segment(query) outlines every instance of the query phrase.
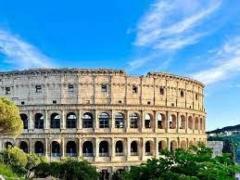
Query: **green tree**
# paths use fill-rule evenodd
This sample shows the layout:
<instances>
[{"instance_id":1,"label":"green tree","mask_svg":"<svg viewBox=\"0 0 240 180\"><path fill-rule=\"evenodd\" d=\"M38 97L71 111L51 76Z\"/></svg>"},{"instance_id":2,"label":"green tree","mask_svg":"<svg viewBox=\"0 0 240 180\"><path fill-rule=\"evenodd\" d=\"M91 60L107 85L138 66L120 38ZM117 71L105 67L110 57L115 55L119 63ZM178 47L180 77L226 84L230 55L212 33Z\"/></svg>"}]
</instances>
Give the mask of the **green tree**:
<instances>
[{"instance_id":1,"label":"green tree","mask_svg":"<svg viewBox=\"0 0 240 180\"><path fill-rule=\"evenodd\" d=\"M177 149L175 152L163 151L159 159L153 159L149 160L145 163L139 166L133 167L128 171L123 174L120 179L133 180L143 180L147 179L154 180L188 180L186 179L192 180L199 179L203 180L207 179L212 180L227 180L234 179L234 175L236 172L240 172L240 167L234 164L232 160L228 155L224 155L220 157L213 158L211 149L208 148L201 144L198 146L192 146L189 150Z\"/></svg>"},{"instance_id":2,"label":"green tree","mask_svg":"<svg viewBox=\"0 0 240 180\"><path fill-rule=\"evenodd\" d=\"M23 123L20 117L18 108L14 103L10 101L5 98L1 97L0 100L0 134L3 135L5 134L17 136L18 135L22 132L23 127Z\"/></svg>"},{"instance_id":3,"label":"green tree","mask_svg":"<svg viewBox=\"0 0 240 180\"><path fill-rule=\"evenodd\" d=\"M86 161L81 161L72 159L69 159L58 162L45 163L41 163L36 167L35 172L35 177L39 177L44 178L48 176L53 176L53 177L62 179L67 180L86 180L84 179L90 180L94 180L98 179L99 175L96 170L96 168Z\"/></svg>"}]
</instances>

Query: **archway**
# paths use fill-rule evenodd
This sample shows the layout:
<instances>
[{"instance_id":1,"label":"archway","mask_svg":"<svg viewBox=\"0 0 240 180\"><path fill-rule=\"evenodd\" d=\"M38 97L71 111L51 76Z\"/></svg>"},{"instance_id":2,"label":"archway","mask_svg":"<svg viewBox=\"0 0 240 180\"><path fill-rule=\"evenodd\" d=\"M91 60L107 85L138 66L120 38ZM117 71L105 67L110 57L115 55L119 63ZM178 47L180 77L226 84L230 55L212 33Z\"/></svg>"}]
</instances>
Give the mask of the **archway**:
<instances>
[{"instance_id":1,"label":"archway","mask_svg":"<svg viewBox=\"0 0 240 180\"><path fill-rule=\"evenodd\" d=\"M93 155L93 145L91 141L85 141L83 144L83 156L86 157L92 157Z\"/></svg>"}]
</instances>

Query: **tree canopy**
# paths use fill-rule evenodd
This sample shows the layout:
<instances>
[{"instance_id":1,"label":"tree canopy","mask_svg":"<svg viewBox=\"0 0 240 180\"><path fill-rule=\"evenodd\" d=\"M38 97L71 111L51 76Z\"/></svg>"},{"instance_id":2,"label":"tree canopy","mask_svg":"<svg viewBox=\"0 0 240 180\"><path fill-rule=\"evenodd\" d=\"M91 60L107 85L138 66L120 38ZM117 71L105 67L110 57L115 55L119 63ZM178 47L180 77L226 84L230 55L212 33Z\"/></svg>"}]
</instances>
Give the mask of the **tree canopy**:
<instances>
[{"instance_id":1,"label":"tree canopy","mask_svg":"<svg viewBox=\"0 0 240 180\"><path fill-rule=\"evenodd\" d=\"M217 157L212 157L212 150L202 145L198 146L192 146L189 150L177 149L175 152L163 151L159 159L153 159L149 160L145 163L139 166L133 167L128 171L124 173L117 179L132 180L143 180L147 179L152 180L196 180L200 179L201 180L205 179L214 180L226 180L235 179L233 175L237 172L240 172L240 167L234 164L234 163L229 156L225 154L225 155Z\"/></svg>"},{"instance_id":2,"label":"tree canopy","mask_svg":"<svg viewBox=\"0 0 240 180\"><path fill-rule=\"evenodd\" d=\"M0 134L3 135L5 134L10 135L16 136L20 134L22 131L23 127L23 123L21 119L19 114L19 110L17 106L12 102L6 99L7 98L0 97Z\"/></svg>"}]
</instances>

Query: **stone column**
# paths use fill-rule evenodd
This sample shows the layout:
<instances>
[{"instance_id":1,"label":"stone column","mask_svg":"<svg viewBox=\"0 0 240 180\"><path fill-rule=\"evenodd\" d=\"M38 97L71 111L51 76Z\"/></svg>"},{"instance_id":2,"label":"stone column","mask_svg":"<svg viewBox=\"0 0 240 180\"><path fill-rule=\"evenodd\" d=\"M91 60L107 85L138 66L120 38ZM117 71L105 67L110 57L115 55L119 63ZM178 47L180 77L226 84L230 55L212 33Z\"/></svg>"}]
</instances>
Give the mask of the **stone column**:
<instances>
[{"instance_id":1,"label":"stone column","mask_svg":"<svg viewBox=\"0 0 240 180\"><path fill-rule=\"evenodd\" d=\"M48 157L49 155L49 149L50 149L51 152L51 149L49 147L48 149L49 145L49 141L48 138L45 138L45 156ZM51 142L50 141L50 143L51 143Z\"/></svg>"},{"instance_id":2,"label":"stone column","mask_svg":"<svg viewBox=\"0 0 240 180\"><path fill-rule=\"evenodd\" d=\"M131 142L129 138L128 138L124 141L126 141L125 151L127 159L128 160L131 155Z\"/></svg>"},{"instance_id":3,"label":"stone column","mask_svg":"<svg viewBox=\"0 0 240 180\"><path fill-rule=\"evenodd\" d=\"M61 122L61 129L65 129L66 128L65 121L66 123L65 115L65 111L62 111Z\"/></svg>"},{"instance_id":4,"label":"stone column","mask_svg":"<svg viewBox=\"0 0 240 180\"><path fill-rule=\"evenodd\" d=\"M50 126L49 125L48 115L48 111L46 110L43 112L45 113L44 117L45 123L44 124L44 128L45 130L49 129Z\"/></svg>"},{"instance_id":5,"label":"stone column","mask_svg":"<svg viewBox=\"0 0 240 180\"><path fill-rule=\"evenodd\" d=\"M145 121L144 115L144 111L142 109L141 116L141 120L140 127L139 127L141 130L142 132L144 128L145 130L145 126L144 119Z\"/></svg>"},{"instance_id":6,"label":"stone column","mask_svg":"<svg viewBox=\"0 0 240 180\"><path fill-rule=\"evenodd\" d=\"M176 132L178 133L179 132L180 122L181 121L179 116L179 112L177 112L176 121Z\"/></svg>"},{"instance_id":7,"label":"stone column","mask_svg":"<svg viewBox=\"0 0 240 180\"><path fill-rule=\"evenodd\" d=\"M110 124L111 132L114 131L115 127L114 125L115 125L114 112L113 110L111 113Z\"/></svg>"},{"instance_id":8,"label":"stone column","mask_svg":"<svg viewBox=\"0 0 240 180\"><path fill-rule=\"evenodd\" d=\"M28 139L29 143L29 152L34 152L34 144L32 143L34 143L31 138Z\"/></svg>"},{"instance_id":9,"label":"stone column","mask_svg":"<svg viewBox=\"0 0 240 180\"><path fill-rule=\"evenodd\" d=\"M80 130L82 129L82 113L80 109L78 112L78 118L77 125L77 129Z\"/></svg>"},{"instance_id":10,"label":"stone column","mask_svg":"<svg viewBox=\"0 0 240 180\"><path fill-rule=\"evenodd\" d=\"M63 137L61 140L62 154L62 155L60 156L65 157L65 141Z\"/></svg>"},{"instance_id":11,"label":"stone column","mask_svg":"<svg viewBox=\"0 0 240 180\"><path fill-rule=\"evenodd\" d=\"M99 139L97 138L95 138L95 158L96 160L99 156Z\"/></svg>"},{"instance_id":12,"label":"stone column","mask_svg":"<svg viewBox=\"0 0 240 180\"><path fill-rule=\"evenodd\" d=\"M187 135L188 131L188 113L186 113L186 115L185 120L186 118L185 127L185 132Z\"/></svg>"},{"instance_id":13,"label":"stone column","mask_svg":"<svg viewBox=\"0 0 240 180\"><path fill-rule=\"evenodd\" d=\"M82 147L82 140L79 136L78 138L78 157L82 157L82 152L83 154Z\"/></svg>"},{"instance_id":14,"label":"stone column","mask_svg":"<svg viewBox=\"0 0 240 180\"><path fill-rule=\"evenodd\" d=\"M166 119L165 124L166 122L165 127L165 132L168 132L169 128L169 114L167 110L166 112Z\"/></svg>"},{"instance_id":15,"label":"stone column","mask_svg":"<svg viewBox=\"0 0 240 180\"><path fill-rule=\"evenodd\" d=\"M114 138L111 138L111 158L112 160L115 156L115 143Z\"/></svg>"},{"instance_id":16,"label":"stone column","mask_svg":"<svg viewBox=\"0 0 240 180\"><path fill-rule=\"evenodd\" d=\"M154 127L154 132L157 132L158 126L158 112L156 111L154 111L153 121Z\"/></svg>"},{"instance_id":17,"label":"stone column","mask_svg":"<svg viewBox=\"0 0 240 180\"><path fill-rule=\"evenodd\" d=\"M158 150L158 140L159 139L155 138L153 144L154 142L154 155L157 159L159 153Z\"/></svg>"},{"instance_id":18,"label":"stone column","mask_svg":"<svg viewBox=\"0 0 240 180\"><path fill-rule=\"evenodd\" d=\"M144 138L140 138L139 145L138 146L138 150L140 157L141 160L143 160L145 155L145 143Z\"/></svg>"},{"instance_id":19,"label":"stone column","mask_svg":"<svg viewBox=\"0 0 240 180\"><path fill-rule=\"evenodd\" d=\"M29 123L28 121L29 125L29 129L33 130L34 128L34 121L33 112L31 111L29 111Z\"/></svg>"},{"instance_id":20,"label":"stone column","mask_svg":"<svg viewBox=\"0 0 240 180\"><path fill-rule=\"evenodd\" d=\"M94 128L95 130L99 129L99 125L98 116L98 111L95 111L94 122L94 126L95 124Z\"/></svg>"},{"instance_id":21,"label":"stone column","mask_svg":"<svg viewBox=\"0 0 240 180\"><path fill-rule=\"evenodd\" d=\"M130 125L128 124L130 124L129 119L129 112L130 111L126 110L125 120L124 124L125 122L124 127L125 125L125 132L128 132L129 130Z\"/></svg>"}]
</instances>

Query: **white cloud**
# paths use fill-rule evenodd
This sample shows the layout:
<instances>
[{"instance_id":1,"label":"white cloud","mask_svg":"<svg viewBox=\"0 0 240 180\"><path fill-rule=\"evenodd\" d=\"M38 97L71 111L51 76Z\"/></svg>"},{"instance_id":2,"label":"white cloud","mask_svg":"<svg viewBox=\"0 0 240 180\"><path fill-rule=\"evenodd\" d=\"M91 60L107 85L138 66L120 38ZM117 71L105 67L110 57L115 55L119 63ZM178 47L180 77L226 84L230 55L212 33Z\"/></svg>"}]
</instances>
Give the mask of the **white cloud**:
<instances>
[{"instance_id":1,"label":"white cloud","mask_svg":"<svg viewBox=\"0 0 240 180\"><path fill-rule=\"evenodd\" d=\"M14 66L14 68L22 69L33 68L45 67L49 67L53 66L51 63L51 59L45 55L40 52L37 48L27 42L26 42L19 37L5 30L0 29L0 54L1 54L6 57L5 62Z\"/></svg>"},{"instance_id":2,"label":"white cloud","mask_svg":"<svg viewBox=\"0 0 240 180\"><path fill-rule=\"evenodd\" d=\"M205 28L201 28L206 26L207 21L214 12L219 8L222 3L222 0L195 1L189 0L157 0L150 8L140 20L137 26L137 32L136 39L134 43L136 47L148 48L158 52L163 52L174 53L190 45L196 44L201 38L209 33ZM140 57L139 65L135 67L143 66L150 58L146 57ZM132 64L136 65L138 60L132 60L135 62ZM145 63L142 59L146 59ZM131 62L128 64L131 66Z\"/></svg>"},{"instance_id":3,"label":"white cloud","mask_svg":"<svg viewBox=\"0 0 240 180\"><path fill-rule=\"evenodd\" d=\"M192 8L189 5L194 1L184 0L158 0L152 7L149 12L147 12L138 25L137 30L137 37L135 43L138 46L150 46L153 48L159 48L164 50L168 50L169 48L168 44L179 44L175 46L173 45L169 49L179 49L184 47L195 42L201 37L198 32L195 28L199 25L212 13L221 5L221 0L211 0L207 5L199 2L195 2L194 13ZM187 41L185 43L181 43L186 37ZM184 4L186 6L184 9Z\"/></svg>"},{"instance_id":4,"label":"white cloud","mask_svg":"<svg viewBox=\"0 0 240 180\"><path fill-rule=\"evenodd\" d=\"M233 76L240 72L240 36L232 38L226 42L223 46L218 49L220 50L215 51L215 53L210 60L216 63L211 67L209 68L196 73L192 75L192 77L204 83L209 85L210 84L216 83L223 80L228 79Z\"/></svg>"}]
</instances>

